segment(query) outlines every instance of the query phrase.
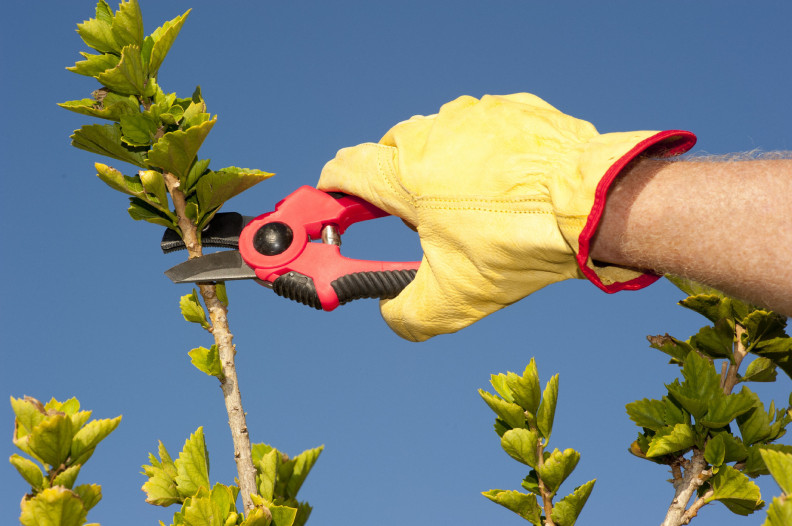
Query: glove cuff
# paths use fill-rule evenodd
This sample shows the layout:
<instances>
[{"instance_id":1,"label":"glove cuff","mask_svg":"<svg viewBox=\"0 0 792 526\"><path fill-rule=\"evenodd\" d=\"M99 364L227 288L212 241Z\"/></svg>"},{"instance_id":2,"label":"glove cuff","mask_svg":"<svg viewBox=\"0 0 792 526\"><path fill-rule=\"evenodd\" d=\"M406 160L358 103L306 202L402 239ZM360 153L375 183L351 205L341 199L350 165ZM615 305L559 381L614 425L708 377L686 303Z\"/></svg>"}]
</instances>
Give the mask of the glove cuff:
<instances>
[{"instance_id":1,"label":"glove cuff","mask_svg":"<svg viewBox=\"0 0 792 526\"><path fill-rule=\"evenodd\" d=\"M621 172L628 164L639 156L656 157L669 157L681 154L692 148L696 141L696 136L690 132L678 130L670 130L656 133L640 141L609 167L596 186L593 205L583 228L578 238L578 248L576 259L579 267L584 276L596 286L607 293L613 293L623 290L638 290L655 282L660 276L652 273L635 271L616 266L599 267L594 264L589 255L591 240L596 232L605 207L608 191Z\"/></svg>"}]
</instances>

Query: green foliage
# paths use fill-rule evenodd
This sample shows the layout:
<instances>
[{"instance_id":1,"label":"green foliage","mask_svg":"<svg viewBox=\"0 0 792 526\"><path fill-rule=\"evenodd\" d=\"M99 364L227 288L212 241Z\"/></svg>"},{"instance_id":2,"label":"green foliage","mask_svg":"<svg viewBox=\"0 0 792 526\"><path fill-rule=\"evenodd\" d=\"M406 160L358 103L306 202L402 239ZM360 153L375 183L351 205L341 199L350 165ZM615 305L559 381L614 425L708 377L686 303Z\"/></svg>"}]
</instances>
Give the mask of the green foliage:
<instances>
[{"instance_id":1,"label":"green foliage","mask_svg":"<svg viewBox=\"0 0 792 526\"><path fill-rule=\"evenodd\" d=\"M96 79L103 86L86 98L60 103L61 107L80 114L112 121L108 124L84 125L70 136L75 147L134 165L142 169L137 176L128 177L102 163L95 164L99 177L112 188L131 195L129 213L133 219L147 221L179 231L177 217L171 210L167 196L169 190L162 176L168 174L174 177L173 183L184 195L192 221L201 229L229 198L273 175L267 172L231 167L214 172L208 170L208 160L198 160L197 153L217 120L206 111L206 104L198 87L190 98L180 98L174 93L166 94L156 82L159 70L189 14L190 10L158 27L150 36L145 36L141 11L136 0L123 1L115 13L104 0L99 0L94 18L78 24L78 33L84 43L99 54L81 52L82 58L69 71Z\"/></svg>"},{"instance_id":2,"label":"green foliage","mask_svg":"<svg viewBox=\"0 0 792 526\"><path fill-rule=\"evenodd\" d=\"M11 405L15 415L13 442L18 448L33 459L16 454L10 457L10 462L32 489L21 501L20 522L25 526L37 526L43 524L55 526L82 526L85 522L88 511L101 500L101 486L90 484L75 486L76 480L81 468L92 455L97 445L116 429L121 420L120 416L113 419L90 420L91 411L81 411L79 401L74 398L61 402L53 398L46 405L31 397L11 398Z\"/></svg>"},{"instance_id":3,"label":"green foliage","mask_svg":"<svg viewBox=\"0 0 792 526\"><path fill-rule=\"evenodd\" d=\"M490 382L498 395L480 389L479 393L485 402L496 414L495 430L501 438L501 447L512 458L532 468L522 485L528 492L495 489L483 492L484 496L512 511L536 526L549 525L570 526L574 525L593 488L595 480L587 482L553 505L552 502L562 484L570 475L579 462L580 454L573 449L546 451L552 430L558 396L558 375L551 377L542 393L535 361L532 359L521 375L511 372L491 376ZM550 519L544 513L549 511Z\"/></svg>"},{"instance_id":4,"label":"green foliage","mask_svg":"<svg viewBox=\"0 0 792 526\"><path fill-rule=\"evenodd\" d=\"M774 443L786 433L786 428L792 421L788 408L777 409L772 401L767 408L747 383L775 381L777 368L790 375L792 371L792 339L785 332L786 318L726 296L713 289L685 280L669 278L681 289L690 295L679 304L697 312L713 322L685 341L667 335L649 337L650 346L670 356L670 363L681 367L681 377L666 385L667 395L660 400L642 399L626 405L628 416L642 430L629 450L640 458L672 466L675 489L693 481L701 482L694 505L699 507L718 500L735 514L747 515L764 507L758 486L749 479L769 472L764 457L792 451L792 447ZM745 373L741 376L738 369L747 362ZM733 392L740 383L740 391Z\"/></svg>"},{"instance_id":5,"label":"green foliage","mask_svg":"<svg viewBox=\"0 0 792 526\"><path fill-rule=\"evenodd\" d=\"M775 497L768 508L767 518L763 526L784 526L792 524L792 475L792 453L788 452L775 451L767 448L761 448L760 453L763 461L772 476L778 484L782 491L781 497Z\"/></svg>"},{"instance_id":6,"label":"green foliage","mask_svg":"<svg viewBox=\"0 0 792 526\"><path fill-rule=\"evenodd\" d=\"M163 444L159 442L158 455L149 454L150 465L143 465L143 473L148 477L142 488L147 496L146 501L151 504L165 507L180 503L180 509L174 515L173 526L249 526L253 525L274 526L304 526L312 509L307 503L297 501L297 494L324 447L307 450L293 458L266 444L257 444L252 447L253 460L257 471L256 481L260 494L254 496L255 509L245 517L236 506L239 489L236 485L228 486L218 483L211 487L209 480L209 460L202 427L192 434L174 461Z\"/></svg>"}]
</instances>

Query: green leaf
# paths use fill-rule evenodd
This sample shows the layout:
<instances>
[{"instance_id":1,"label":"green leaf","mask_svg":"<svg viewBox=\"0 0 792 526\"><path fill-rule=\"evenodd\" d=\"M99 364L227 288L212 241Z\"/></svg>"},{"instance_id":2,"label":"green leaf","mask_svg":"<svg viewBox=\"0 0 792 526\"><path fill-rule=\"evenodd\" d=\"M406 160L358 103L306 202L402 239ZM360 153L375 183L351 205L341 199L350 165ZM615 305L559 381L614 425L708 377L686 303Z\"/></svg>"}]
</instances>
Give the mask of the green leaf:
<instances>
[{"instance_id":1,"label":"green leaf","mask_svg":"<svg viewBox=\"0 0 792 526\"><path fill-rule=\"evenodd\" d=\"M144 70L141 55L141 50L139 45L127 45L122 49L121 58L117 66L102 73L96 76L98 81L111 90L119 94L140 96L144 95L147 77Z\"/></svg>"},{"instance_id":2,"label":"green leaf","mask_svg":"<svg viewBox=\"0 0 792 526\"><path fill-rule=\"evenodd\" d=\"M81 485L74 488L74 492L79 496L83 503L85 510L88 511L96 505L101 500L102 496L101 486L94 484L87 484L85 485Z\"/></svg>"},{"instance_id":3,"label":"green leaf","mask_svg":"<svg viewBox=\"0 0 792 526\"><path fill-rule=\"evenodd\" d=\"M268 453L264 454L258 462L256 462L256 466L259 476L259 483L258 487L260 495L265 499L269 501L273 500L274 496L274 490L281 459L281 455L276 449L272 449Z\"/></svg>"},{"instance_id":4,"label":"green leaf","mask_svg":"<svg viewBox=\"0 0 792 526\"><path fill-rule=\"evenodd\" d=\"M160 440L159 445L159 455L161 460L158 461L153 454L149 454L150 466L146 465L143 466L144 474L149 478L142 488L147 495L146 502L155 505L166 506L183 501L176 487L175 479L178 474L175 465L162 442Z\"/></svg>"},{"instance_id":5,"label":"green leaf","mask_svg":"<svg viewBox=\"0 0 792 526\"><path fill-rule=\"evenodd\" d=\"M558 392L558 376L556 373L548 382L543 393L541 402L538 408L536 415L537 426L539 431L545 439L549 439L552 432L555 411L557 402Z\"/></svg>"},{"instance_id":6,"label":"green leaf","mask_svg":"<svg viewBox=\"0 0 792 526\"><path fill-rule=\"evenodd\" d=\"M686 358L682 371L685 381L681 384L676 380L671 384L666 385L670 395L683 407L697 419L703 418L708 409L708 400L724 396L720 386L720 378L713 366L708 360L702 357L696 351L691 351Z\"/></svg>"},{"instance_id":7,"label":"green leaf","mask_svg":"<svg viewBox=\"0 0 792 526\"><path fill-rule=\"evenodd\" d=\"M666 404L660 400L644 399L625 405L629 417L637 426L656 430L667 426L666 417Z\"/></svg>"},{"instance_id":8,"label":"green leaf","mask_svg":"<svg viewBox=\"0 0 792 526\"><path fill-rule=\"evenodd\" d=\"M714 435L720 438L723 443L725 450L725 454L723 462L733 462L744 461L748 455L748 449L744 446L740 440L727 431L723 431Z\"/></svg>"},{"instance_id":9,"label":"green leaf","mask_svg":"<svg viewBox=\"0 0 792 526\"><path fill-rule=\"evenodd\" d=\"M216 288L216 294L219 301L227 308L229 303L225 283L223 282L217 282L215 286Z\"/></svg>"},{"instance_id":10,"label":"green leaf","mask_svg":"<svg viewBox=\"0 0 792 526\"><path fill-rule=\"evenodd\" d=\"M71 446L71 459L77 459L83 457L83 455L91 451L112 432L117 428L121 421L121 415L113 419L92 420L75 434ZM82 458L83 463L88 458Z\"/></svg>"},{"instance_id":11,"label":"green leaf","mask_svg":"<svg viewBox=\"0 0 792 526\"><path fill-rule=\"evenodd\" d=\"M770 472L761 455L761 450L766 449L788 454L792 454L792 445L770 443L768 444L761 444L753 445L747 448L747 457L744 462L744 467L740 470L750 477L754 478L763 475L768 475Z\"/></svg>"},{"instance_id":12,"label":"green leaf","mask_svg":"<svg viewBox=\"0 0 792 526\"><path fill-rule=\"evenodd\" d=\"M71 137L73 146L94 153L116 159L145 168L147 168L143 155L135 150L127 148L121 144L122 131L119 124L114 124L102 125L96 124L94 125L86 125L75 131Z\"/></svg>"},{"instance_id":13,"label":"green leaf","mask_svg":"<svg viewBox=\"0 0 792 526\"><path fill-rule=\"evenodd\" d=\"M521 377L516 375L507 377L507 385L514 394L514 401L531 414L536 414L540 401L541 392L537 368L533 357L526 367Z\"/></svg>"},{"instance_id":14,"label":"green leaf","mask_svg":"<svg viewBox=\"0 0 792 526\"><path fill-rule=\"evenodd\" d=\"M18 439L28 435L32 430L46 418L45 409L41 402L28 396L18 399L10 396L11 405L16 417L15 420L15 432L14 437Z\"/></svg>"},{"instance_id":15,"label":"green leaf","mask_svg":"<svg viewBox=\"0 0 792 526\"><path fill-rule=\"evenodd\" d=\"M696 294L680 301L679 304L704 316L714 323L730 315L729 309L725 308L723 301L724 297L719 294Z\"/></svg>"},{"instance_id":16,"label":"green leaf","mask_svg":"<svg viewBox=\"0 0 792 526\"><path fill-rule=\"evenodd\" d=\"M490 383L498 394L505 400L511 403L515 403L515 401L510 388L509 387L506 382L507 375L503 374L493 374L490 379ZM513 375L515 373L509 373Z\"/></svg>"},{"instance_id":17,"label":"green leaf","mask_svg":"<svg viewBox=\"0 0 792 526\"><path fill-rule=\"evenodd\" d=\"M710 482L714 494L704 499L707 503L717 500L723 503L729 510L739 515L748 515L763 507L764 503L761 499L759 487L745 475L729 465L723 465Z\"/></svg>"},{"instance_id":18,"label":"green leaf","mask_svg":"<svg viewBox=\"0 0 792 526\"><path fill-rule=\"evenodd\" d=\"M44 488L44 479L43 474L39 466L34 462L17 454L13 454L10 458L10 462L17 470L23 478L34 490L39 491Z\"/></svg>"},{"instance_id":19,"label":"green leaf","mask_svg":"<svg viewBox=\"0 0 792 526\"><path fill-rule=\"evenodd\" d=\"M298 492L316 461L323 450L324 446L315 448L304 451L292 460L293 464L293 470L286 487L286 497L296 498Z\"/></svg>"},{"instance_id":20,"label":"green leaf","mask_svg":"<svg viewBox=\"0 0 792 526\"><path fill-rule=\"evenodd\" d=\"M82 464L74 464L57 475L52 481L51 486L63 486L71 490L81 469Z\"/></svg>"},{"instance_id":21,"label":"green leaf","mask_svg":"<svg viewBox=\"0 0 792 526\"><path fill-rule=\"evenodd\" d=\"M73 430L71 418L64 414L56 414L48 416L31 431L28 444L32 451L47 464L57 467L64 463L68 457L72 442Z\"/></svg>"},{"instance_id":22,"label":"green leaf","mask_svg":"<svg viewBox=\"0 0 792 526\"><path fill-rule=\"evenodd\" d=\"M529 473L524 479L521 483L521 486L528 491L536 495L541 496L541 491L539 487L538 480L538 475L536 471L532 469Z\"/></svg>"},{"instance_id":23,"label":"green leaf","mask_svg":"<svg viewBox=\"0 0 792 526\"><path fill-rule=\"evenodd\" d=\"M192 293L181 297L180 302L180 306L182 314L186 321L200 324L203 328L208 329L210 325L207 320L203 307L200 302L196 289L193 289Z\"/></svg>"},{"instance_id":24,"label":"green leaf","mask_svg":"<svg viewBox=\"0 0 792 526\"><path fill-rule=\"evenodd\" d=\"M273 505L268 507L272 517L272 526L292 526L296 518L297 509L286 506L281 506Z\"/></svg>"},{"instance_id":25,"label":"green leaf","mask_svg":"<svg viewBox=\"0 0 792 526\"><path fill-rule=\"evenodd\" d=\"M178 225L176 220L172 215L161 210L156 206L148 201L134 197L130 199L130 206L128 209L128 213L133 220L141 220L176 230L178 232Z\"/></svg>"},{"instance_id":26,"label":"green leaf","mask_svg":"<svg viewBox=\"0 0 792 526\"><path fill-rule=\"evenodd\" d=\"M208 496L190 498L189 503L185 503L184 514L185 523L191 526L223 526L225 519L217 503Z\"/></svg>"},{"instance_id":27,"label":"green leaf","mask_svg":"<svg viewBox=\"0 0 792 526\"><path fill-rule=\"evenodd\" d=\"M537 468L537 472L546 489L554 494L563 482L573 471L580 459L580 454L573 449L569 448L562 452L556 449L544 460L544 464L541 467Z\"/></svg>"},{"instance_id":28,"label":"green leaf","mask_svg":"<svg viewBox=\"0 0 792 526\"><path fill-rule=\"evenodd\" d=\"M112 10L108 3L104 0L99 0L95 10L96 14L96 18L101 21L112 24L113 17L114 15Z\"/></svg>"},{"instance_id":29,"label":"green leaf","mask_svg":"<svg viewBox=\"0 0 792 526\"><path fill-rule=\"evenodd\" d=\"M525 417L523 409L519 405L512 403L506 401L481 389L477 391L491 409L495 412L502 421L512 428L525 428Z\"/></svg>"},{"instance_id":30,"label":"green leaf","mask_svg":"<svg viewBox=\"0 0 792 526\"><path fill-rule=\"evenodd\" d=\"M159 124L149 113L136 113L135 114L123 115L119 118L122 131L122 141L129 146L134 147L146 147L152 143L158 130Z\"/></svg>"},{"instance_id":31,"label":"green leaf","mask_svg":"<svg viewBox=\"0 0 792 526\"><path fill-rule=\"evenodd\" d=\"M750 381L757 382L772 382L776 380L777 375L775 363L770 359L762 357L758 357L750 363L746 369L745 373L740 380L742 382L746 382Z\"/></svg>"},{"instance_id":32,"label":"green leaf","mask_svg":"<svg viewBox=\"0 0 792 526\"><path fill-rule=\"evenodd\" d=\"M223 379L224 377L218 351L217 345L212 345L210 349L202 347L195 348L188 352L192 363L196 368L208 375Z\"/></svg>"},{"instance_id":33,"label":"green leaf","mask_svg":"<svg viewBox=\"0 0 792 526\"><path fill-rule=\"evenodd\" d=\"M206 111L206 105L204 101L199 99L190 102L184 110L181 126L181 130L186 130L194 126L197 126L210 120L210 115ZM198 87L196 91L200 92L200 87Z\"/></svg>"},{"instance_id":34,"label":"green leaf","mask_svg":"<svg viewBox=\"0 0 792 526\"><path fill-rule=\"evenodd\" d=\"M792 338L786 337L781 337L762 341L755 345L753 352L763 357L769 358L792 379Z\"/></svg>"},{"instance_id":35,"label":"green leaf","mask_svg":"<svg viewBox=\"0 0 792 526\"><path fill-rule=\"evenodd\" d=\"M792 524L792 499L783 500L779 498L774 498L768 509L767 519L763 524L763 526L787 526Z\"/></svg>"},{"instance_id":36,"label":"green leaf","mask_svg":"<svg viewBox=\"0 0 792 526\"><path fill-rule=\"evenodd\" d=\"M185 131L179 130L167 133L154 144L149 152L147 161L149 165L160 168L175 175L186 186L187 176L198 151L217 119L212 119Z\"/></svg>"},{"instance_id":37,"label":"green leaf","mask_svg":"<svg viewBox=\"0 0 792 526\"><path fill-rule=\"evenodd\" d=\"M88 20L82 23L77 25L77 32L86 45L102 53L113 53L118 54L121 48L116 41L113 35L111 22L101 18L97 13L97 18Z\"/></svg>"},{"instance_id":38,"label":"green leaf","mask_svg":"<svg viewBox=\"0 0 792 526\"><path fill-rule=\"evenodd\" d=\"M112 33L118 45L122 47L131 44L139 47L142 46L144 34L142 15L138 4L136 0L130 0L128 1L122 1L117 12L115 14L112 23Z\"/></svg>"},{"instance_id":39,"label":"green leaf","mask_svg":"<svg viewBox=\"0 0 792 526\"><path fill-rule=\"evenodd\" d=\"M120 60L119 56L113 54L107 53L97 55L80 52L85 60L77 61L74 66L66 67L67 70L84 76L95 77L109 69L115 68Z\"/></svg>"},{"instance_id":40,"label":"green leaf","mask_svg":"<svg viewBox=\"0 0 792 526\"><path fill-rule=\"evenodd\" d=\"M77 113L94 117L117 121L123 116L137 114L140 110L135 104L133 97L126 98L126 97L111 103L107 102L107 98L101 104L94 99L86 99L70 101L58 104L58 106Z\"/></svg>"},{"instance_id":41,"label":"green leaf","mask_svg":"<svg viewBox=\"0 0 792 526\"><path fill-rule=\"evenodd\" d=\"M764 406L756 394L749 392L749 396L753 399L754 405L754 409L739 416L737 421L744 445L751 445L766 439L771 435L770 418L764 410Z\"/></svg>"},{"instance_id":42,"label":"green leaf","mask_svg":"<svg viewBox=\"0 0 792 526\"><path fill-rule=\"evenodd\" d=\"M722 435L718 435L708 440L704 453L704 458L711 466L719 466L723 464L726 452L726 447Z\"/></svg>"},{"instance_id":43,"label":"green leaf","mask_svg":"<svg viewBox=\"0 0 792 526\"><path fill-rule=\"evenodd\" d=\"M663 335L649 336L647 338L651 347L663 352L671 357L671 363L678 364L683 364L686 358L692 349L691 345L687 342L679 340L667 334Z\"/></svg>"},{"instance_id":44,"label":"green leaf","mask_svg":"<svg viewBox=\"0 0 792 526\"><path fill-rule=\"evenodd\" d=\"M734 331L729 324L728 319L721 319L716 322L714 326L708 326L702 327L698 333L691 338L691 345L699 350L703 353L712 358L725 358L733 361L733 352L732 348L734 341Z\"/></svg>"},{"instance_id":45,"label":"green leaf","mask_svg":"<svg viewBox=\"0 0 792 526\"><path fill-rule=\"evenodd\" d=\"M198 181L207 171L208 166L210 163L210 159L201 159L203 160L196 159L193 163L188 173L185 189L185 193L188 194L194 192L194 186Z\"/></svg>"},{"instance_id":46,"label":"green leaf","mask_svg":"<svg viewBox=\"0 0 792 526\"><path fill-rule=\"evenodd\" d=\"M204 212L218 208L233 197L275 174L256 170L233 167L228 167L216 172L210 171L201 177L196 184L196 190L201 211Z\"/></svg>"},{"instance_id":47,"label":"green leaf","mask_svg":"<svg viewBox=\"0 0 792 526\"><path fill-rule=\"evenodd\" d=\"M151 36L153 44L151 50L149 62L149 71L152 76L156 76L157 72L174 42L191 10L188 10L183 14L165 23L154 31Z\"/></svg>"},{"instance_id":48,"label":"green leaf","mask_svg":"<svg viewBox=\"0 0 792 526\"><path fill-rule=\"evenodd\" d=\"M44 489L32 498L23 500L21 504L21 514L19 519L23 526L84 526L87 512L79 496L69 489L60 486Z\"/></svg>"},{"instance_id":49,"label":"green leaf","mask_svg":"<svg viewBox=\"0 0 792 526\"><path fill-rule=\"evenodd\" d=\"M767 468L772 476L778 484L782 491L787 495L792 495L792 454L777 451L767 448L761 448L760 451L761 456Z\"/></svg>"},{"instance_id":50,"label":"green leaf","mask_svg":"<svg viewBox=\"0 0 792 526\"><path fill-rule=\"evenodd\" d=\"M482 493L485 497L498 504L514 512L524 519L537 526L542 526L542 522L541 517L542 511L538 504L535 496L512 490L504 490L494 489Z\"/></svg>"},{"instance_id":51,"label":"green leaf","mask_svg":"<svg viewBox=\"0 0 792 526\"><path fill-rule=\"evenodd\" d=\"M97 171L97 175L102 181L113 189L133 196L140 197L144 197L144 189L141 181L139 177L133 177L125 176L119 171L101 163L95 163L95 167Z\"/></svg>"},{"instance_id":52,"label":"green leaf","mask_svg":"<svg viewBox=\"0 0 792 526\"><path fill-rule=\"evenodd\" d=\"M665 420L666 424L672 426L678 424L691 424L690 414L686 411L680 405L670 398L665 395L662 399L665 409Z\"/></svg>"},{"instance_id":53,"label":"green leaf","mask_svg":"<svg viewBox=\"0 0 792 526\"><path fill-rule=\"evenodd\" d=\"M762 310L757 310L752 312L742 320L742 325L746 328L745 336L751 344L746 346L750 351L752 344L764 339L772 339L786 336L784 329L786 325L786 318L774 312Z\"/></svg>"},{"instance_id":54,"label":"green leaf","mask_svg":"<svg viewBox=\"0 0 792 526\"><path fill-rule=\"evenodd\" d=\"M655 457L663 455L685 451L694 445L695 439L693 428L691 426L683 424L678 424L672 427L668 427L657 431L656 435L652 439L649 448L645 455L648 457Z\"/></svg>"},{"instance_id":55,"label":"green leaf","mask_svg":"<svg viewBox=\"0 0 792 526\"><path fill-rule=\"evenodd\" d=\"M186 497L194 495L201 487L209 489L209 461L204 439L203 430L201 426L190 437L185 443L184 447L178 458L174 463L177 471L177 475L174 480L178 491L181 496Z\"/></svg>"},{"instance_id":56,"label":"green leaf","mask_svg":"<svg viewBox=\"0 0 792 526\"><path fill-rule=\"evenodd\" d=\"M519 428L505 431L501 439L501 446L507 454L516 460L533 468L536 469L538 464L539 440L539 436L536 431Z\"/></svg>"},{"instance_id":57,"label":"green leaf","mask_svg":"<svg viewBox=\"0 0 792 526\"><path fill-rule=\"evenodd\" d=\"M701 419L701 423L706 426L715 429L724 427L737 417L751 410L754 405L754 400L744 387L740 392L714 399L709 401L707 414Z\"/></svg>"},{"instance_id":58,"label":"green leaf","mask_svg":"<svg viewBox=\"0 0 792 526\"><path fill-rule=\"evenodd\" d=\"M241 526L270 526L271 522L271 515L268 511L261 508L254 508L251 512L250 511L240 525Z\"/></svg>"},{"instance_id":59,"label":"green leaf","mask_svg":"<svg viewBox=\"0 0 792 526\"><path fill-rule=\"evenodd\" d=\"M163 211L169 212L168 207L169 205L167 195L167 191L164 179L161 173L155 170L141 170L139 174L140 181L147 194L146 199L149 203L155 205Z\"/></svg>"},{"instance_id":60,"label":"green leaf","mask_svg":"<svg viewBox=\"0 0 792 526\"><path fill-rule=\"evenodd\" d=\"M557 526L573 526L589 497L596 481L595 479L575 488L574 492L568 495L554 505L552 510L551 517Z\"/></svg>"},{"instance_id":61,"label":"green leaf","mask_svg":"<svg viewBox=\"0 0 792 526\"><path fill-rule=\"evenodd\" d=\"M689 279L671 275L664 275L668 280L678 288L690 296L696 296L701 294L710 295L723 296L723 293L715 289Z\"/></svg>"}]
</instances>

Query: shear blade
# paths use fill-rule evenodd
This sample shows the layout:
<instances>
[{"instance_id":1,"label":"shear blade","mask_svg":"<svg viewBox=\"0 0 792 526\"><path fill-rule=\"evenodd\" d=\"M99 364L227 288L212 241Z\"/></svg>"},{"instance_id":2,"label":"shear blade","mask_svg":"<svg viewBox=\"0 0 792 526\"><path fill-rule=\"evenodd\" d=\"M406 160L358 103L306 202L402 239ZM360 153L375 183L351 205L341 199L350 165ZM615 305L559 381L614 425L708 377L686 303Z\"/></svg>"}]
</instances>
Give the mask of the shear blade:
<instances>
[{"instance_id":1,"label":"shear blade","mask_svg":"<svg viewBox=\"0 0 792 526\"><path fill-rule=\"evenodd\" d=\"M209 254L186 261L169 269L165 273L174 283L203 282L214 282L247 279L256 279L255 273L243 260L238 250L233 250Z\"/></svg>"},{"instance_id":2,"label":"shear blade","mask_svg":"<svg viewBox=\"0 0 792 526\"><path fill-rule=\"evenodd\" d=\"M237 249L239 236L244 226L254 218L250 216L243 216L235 212L223 212L215 215L207 226L201 233L201 244L205 247L215 247ZM171 229L166 229L161 242L161 248L164 253L185 249L185 245L179 234Z\"/></svg>"}]
</instances>

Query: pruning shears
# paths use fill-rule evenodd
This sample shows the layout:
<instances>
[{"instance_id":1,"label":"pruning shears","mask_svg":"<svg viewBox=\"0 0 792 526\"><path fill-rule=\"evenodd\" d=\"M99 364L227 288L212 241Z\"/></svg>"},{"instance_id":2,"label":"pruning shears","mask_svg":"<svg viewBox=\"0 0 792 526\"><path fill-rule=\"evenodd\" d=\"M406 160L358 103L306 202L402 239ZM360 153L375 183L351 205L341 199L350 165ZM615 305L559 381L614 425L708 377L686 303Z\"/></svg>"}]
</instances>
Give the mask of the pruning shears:
<instances>
[{"instance_id":1,"label":"pruning shears","mask_svg":"<svg viewBox=\"0 0 792 526\"><path fill-rule=\"evenodd\" d=\"M164 273L175 283L199 282L214 282L245 279L253 279L281 296L315 308L330 311L340 305L356 299L367 298L389 299L394 297L413 280L420 262L392 262L346 258L340 254L341 235L354 223L387 216L386 212L355 196L318 190L304 185L276 204L275 210L255 217L247 217L234 212L217 214L201 235L203 246L232 249L200 256L173 267ZM167 230L161 242L162 251L169 252L184 248L184 243L175 231Z\"/></svg>"}]
</instances>

